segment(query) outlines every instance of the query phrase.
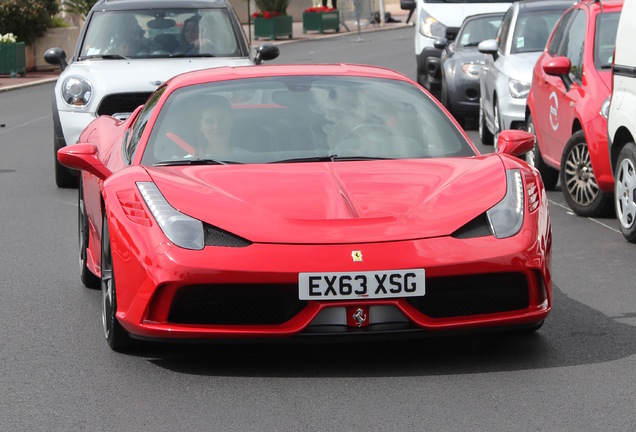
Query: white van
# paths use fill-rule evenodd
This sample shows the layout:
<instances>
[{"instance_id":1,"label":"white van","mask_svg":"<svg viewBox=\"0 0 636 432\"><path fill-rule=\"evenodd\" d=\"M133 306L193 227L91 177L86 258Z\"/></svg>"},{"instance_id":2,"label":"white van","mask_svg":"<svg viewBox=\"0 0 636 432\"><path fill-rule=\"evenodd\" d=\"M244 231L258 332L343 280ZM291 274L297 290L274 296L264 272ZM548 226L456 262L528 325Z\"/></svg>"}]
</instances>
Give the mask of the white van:
<instances>
[{"instance_id":1,"label":"white van","mask_svg":"<svg viewBox=\"0 0 636 432\"><path fill-rule=\"evenodd\" d=\"M441 87L441 64L440 60L441 50L434 47L434 42L438 39L443 38L453 40L466 16L484 13L507 11L511 4L511 0L454 0L450 2L446 0L401 0L401 9L410 11L414 14L415 36L416 76L418 82L425 88L436 95Z\"/></svg>"},{"instance_id":2,"label":"white van","mask_svg":"<svg viewBox=\"0 0 636 432\"><path fill-rule=\"evenodd\" d=\"M636 33L636 0L625 0L618 26L613 63L612 84L612 95L608 118L608 140L610 159L615 181L615 200L616 213L620 228L625 238L632 243L636 243L636 66L636 51L633 46L633 38Z\"/></svg>"}]
</instances>

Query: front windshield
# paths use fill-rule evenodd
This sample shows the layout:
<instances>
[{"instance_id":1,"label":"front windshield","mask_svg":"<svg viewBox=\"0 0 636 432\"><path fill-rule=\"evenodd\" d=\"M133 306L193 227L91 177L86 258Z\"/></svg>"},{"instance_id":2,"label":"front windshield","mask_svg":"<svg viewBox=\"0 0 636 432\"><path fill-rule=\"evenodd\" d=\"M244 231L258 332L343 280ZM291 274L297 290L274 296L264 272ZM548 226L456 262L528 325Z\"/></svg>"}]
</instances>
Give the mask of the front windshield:
<instances>
[{"instance_id":1,"label":"front windshield","mask_svg":"<svg viewBox=\"0 0 636 432\"><path fill-rule=\"evenodd\" d=\"M620 12L615 12L613 13L605 13L597 15L595 41L594 50L594 58L596 69L610 69L612 64L616 38L617 29L620 16Z\"/></svg>"},{"instance_id":2,"label":"front windshield","mask_svg":"<svg viewBox=\"0 0 636 432\"><path fill-rule=\"evenodd\" d=\"M308 162L322 160L424 158L475 155L474 151L456 127L429 97L418 87L396 80L349 77L290 76L271 78L245 79L186 87L174 92L163 107L151 134L142 159L142 164L199 163L205 162L223 163Z\"/></svg>"},{"instance_id":3,"label":"front windshield","mask_svg":"<svg viewBox=\"0 0 636 432\"><path fill-rule=\"evenodd\" d=\"M80 59L93 57L128 58L186 56L236 56L240 54L240 46L228 12L223 8L215 9L168 9L154 10L96 11L89 22L80 52Z\"/></svg>"},{"instance_id":4,"label":"front windshield","mask_svg":"<svg viewBox=\"0 0 636 432\"><path fill-rule=\"evenodd\" d=\"M515 27L511 50L512 54L543 51L546 45L548 39L555 25L566 9L565 6L563 10L542 10L525 13L520 15Z\"/></svg>"},{"instance_id":5,"label":"front windshield","mask_svg":"<svg viewBox=\"0 0 636 432\"><path fill-rule=\"evenodd\" d=\"M489 16L472 19L466 22L462 29L461 34L458 35L457 47L475 47L482 41L496 38L497 32L502 21L503 15L499 15L495 16Z\"/></svg>"}]
</instances>

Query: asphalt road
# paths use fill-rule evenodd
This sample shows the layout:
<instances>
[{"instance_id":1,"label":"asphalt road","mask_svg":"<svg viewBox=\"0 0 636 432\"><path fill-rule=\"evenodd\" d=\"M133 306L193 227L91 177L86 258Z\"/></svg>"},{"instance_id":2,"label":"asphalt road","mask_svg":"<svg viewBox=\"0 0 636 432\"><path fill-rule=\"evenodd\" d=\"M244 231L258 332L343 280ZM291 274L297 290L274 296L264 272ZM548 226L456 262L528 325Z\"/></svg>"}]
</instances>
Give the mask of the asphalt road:
<instances>
[{"instance_id":1,"label":"asphalt road","mask_svg":"<svg viewBox=\"0 0 636 432\"><path fill-rule=\"evenodd\" d=\"M128 356L112 352L103 340L100 319L100 293L83 287L77 271L77 191L56 189L53 179L52 124L50 106L53 84L0 93L0 184L0 388L0 431L301 431L632 431L636 429L636 307L634 254L636 247L624 241L613 219L586 219L571 214L559 191L549 193L554 239L553 276L555 282L554 309L541 331L531 336L494 335L474 337L434 338L416 341L366 344L285 344L192 346L184 345L144 345ZM276 62L361 62L391 67L414 77L412 28L371 33L346 35L333 39L281 45L281 59ZM479 141L475 131L469 131L474 141Z\"/></svg>"}]
</instances>

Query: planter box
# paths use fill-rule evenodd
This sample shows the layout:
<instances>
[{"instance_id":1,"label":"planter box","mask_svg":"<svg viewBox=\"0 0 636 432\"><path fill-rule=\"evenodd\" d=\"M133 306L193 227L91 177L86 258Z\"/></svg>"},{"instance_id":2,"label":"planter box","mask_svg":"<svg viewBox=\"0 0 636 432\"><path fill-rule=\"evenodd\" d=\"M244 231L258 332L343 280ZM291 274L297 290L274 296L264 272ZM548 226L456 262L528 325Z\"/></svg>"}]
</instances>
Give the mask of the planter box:
<instances>
[{"instance_id":1,"label":"planter box","mask_svg":"<svg viewBox=\"0 0 636 432\"><path fill-rule=\"evenodd\" d=\"M328 12L303 12L302 18L303 20L303 33L310 31L317 31L322 34L326 30L334 30L339 33L340 25L339 10Z\"/></svg>"},{"instance_id":2,"label":"planter box","mask_svg":"<svg viewBox=\"0 0 636 432\"><path fill-rule=\"evenodd\" d=\"M268 38L273 40L282 37L287 37L292 38L293 28L293 16L288 15L270 18L268 19L261 17L254 18L254 36L257 41L260 38Z\"/></svg>"},{"instance_id":3,"label":"planter box","mask_svg":"<svg viewBox=\"0 0 636 432\"><path fill-rule=\"evenodd\" d=\"M24 42L17 42L19 43L7 44L0 44L0 74L11 74L11 76L18 76L16 75L25 76L26 74L25 51L25 46Z\"/></svg>"}]
</instances>

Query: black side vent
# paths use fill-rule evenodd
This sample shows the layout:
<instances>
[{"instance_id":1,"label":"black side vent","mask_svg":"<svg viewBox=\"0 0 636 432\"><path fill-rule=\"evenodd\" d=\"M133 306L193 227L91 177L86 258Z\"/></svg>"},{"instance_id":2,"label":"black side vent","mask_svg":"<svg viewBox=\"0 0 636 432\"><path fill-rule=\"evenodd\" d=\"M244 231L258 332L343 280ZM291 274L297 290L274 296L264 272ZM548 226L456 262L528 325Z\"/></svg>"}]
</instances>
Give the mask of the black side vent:
<instances>
[{"instance_id":1,"label":"black side vent","mask_svg":"<svg viewBox=\"0 0 636 432\"><path fill-rule=\"evenodd\" d=\"M226 231L210 225L204 224L205 246L212 246L235 247L246 247L252 244L250 241Z\"/></svg>"},{"instance_id":2,"label":"black side vent","mask_svg":"<svg viewBox=\"0 0 636 432\"><path fill-rule=\"evenodd\" d=\"M451 234L452 237L460 239L464 239L482 237L493 235L490 226L488 219L485 213L484 213L471 221L457 230Z\"/></svg>"}]
</instances>

